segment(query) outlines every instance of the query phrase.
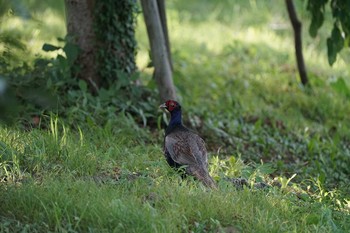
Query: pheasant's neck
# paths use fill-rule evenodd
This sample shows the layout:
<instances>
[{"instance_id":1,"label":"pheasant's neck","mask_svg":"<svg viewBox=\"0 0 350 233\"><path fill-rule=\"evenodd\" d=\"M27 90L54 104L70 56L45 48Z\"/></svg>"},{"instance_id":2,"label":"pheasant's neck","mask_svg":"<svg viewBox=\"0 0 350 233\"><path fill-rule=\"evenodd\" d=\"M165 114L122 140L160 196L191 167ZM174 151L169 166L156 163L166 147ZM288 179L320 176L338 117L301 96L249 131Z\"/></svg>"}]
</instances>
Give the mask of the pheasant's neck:
<instances>
[{"instance_id":1,"label":"pheasant's neck","mask_svg":"<svg viewBox=\"0 0 350 233\"><path fill-rule=\"evenodd\" d=\"M182 115L181 110L176 110L178 111L173 111L171 114L171 118L169 124L169 126L182 125Z\"/></svg>"}]
</instances>

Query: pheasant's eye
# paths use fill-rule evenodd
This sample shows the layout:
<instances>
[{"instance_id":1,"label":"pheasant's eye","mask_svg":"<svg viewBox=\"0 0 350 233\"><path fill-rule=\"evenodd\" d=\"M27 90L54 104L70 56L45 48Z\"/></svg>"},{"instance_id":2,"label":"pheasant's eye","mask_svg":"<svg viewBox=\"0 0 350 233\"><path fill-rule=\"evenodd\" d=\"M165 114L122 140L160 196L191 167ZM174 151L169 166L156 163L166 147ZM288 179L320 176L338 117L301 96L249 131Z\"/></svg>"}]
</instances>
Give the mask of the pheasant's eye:
<instances>
[{"instance_id":1,"label":"pheasant's eye","mask_svg":"<svg viewBox=\"0 0 350 233\"><path fill-rule=\"evenodd\" d=\"M172 101L168 101L167 105L170 107L175 107L175 103Z\"/></svg>"}]
</instances>

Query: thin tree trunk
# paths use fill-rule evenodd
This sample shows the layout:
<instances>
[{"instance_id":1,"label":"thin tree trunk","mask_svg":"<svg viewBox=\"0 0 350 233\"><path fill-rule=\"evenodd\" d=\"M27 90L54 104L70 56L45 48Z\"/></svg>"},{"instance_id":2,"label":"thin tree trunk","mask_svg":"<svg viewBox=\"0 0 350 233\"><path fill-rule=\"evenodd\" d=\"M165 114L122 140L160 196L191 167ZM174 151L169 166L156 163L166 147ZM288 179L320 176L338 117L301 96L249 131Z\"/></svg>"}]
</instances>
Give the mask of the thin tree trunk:
<instances>
[{"instance_id":1,"label":"thin tree trunk","mask_svg":"<svg viewBox=\"0 0 350 233\"><path fill-rule=\"evenodd\" d=\"M294 31L295 49L296 57L299 73L301 79L301 83L305 86L307 86L309 82L308 79L305 65L303 55L302 48L301 27L302 25L300 21L297 16L293 2L293 0L285 0L286 2L287 9L292 26Z\"/></svg>"},{"instance_id":2,"label":"thin tree trunk","mask_svg":"<svg viewBox=\"0 0 350 233\"><path fill-rule=\"evenodd\" d=\"M173 70L173 65L171 53L169 37L168 32L167 21L165 4L165 0L157 0L158 10L159 10L160 20L162 25L162 29L163 31L166 44L167 54L168 52L168 58L171 68L172 72Z\"/></svg>"},{"instance_id":3,"label":"thin tree trunk","mask_svg":"<svg viewBox=\"0 0 350 233\"><path fill-rule=\"evenodd\" d=\"M171 67L169 62L169 58L168 53L166 47L166 43L160 19L159 12L156 0L141 0L142 7L148 35L151 49L152 59L154 65L155 71L154 76L159 90L161 101L165 101L169 99L176 99L176 93L175 88L173 83Z\"/></svg>"},{"instance_id":4,"label":"thin tree trunk","mask_svg":"<svg viewBox=\"0 0 350 233\"><path fill-rule=\"evenodd\" d=\"M84 80L88 83L90 88L93 92L97 91L99 83L99 78L97 73L97 69L95 59L95 35L93 29L93 18L94 0L65 0L66 6L66 11L67 27L68 35L72 37L73 43L77 44L81 50L76 62L80 66L80 70L78 74L76 74L79 78Z\"/></svg>"}]
</instances>

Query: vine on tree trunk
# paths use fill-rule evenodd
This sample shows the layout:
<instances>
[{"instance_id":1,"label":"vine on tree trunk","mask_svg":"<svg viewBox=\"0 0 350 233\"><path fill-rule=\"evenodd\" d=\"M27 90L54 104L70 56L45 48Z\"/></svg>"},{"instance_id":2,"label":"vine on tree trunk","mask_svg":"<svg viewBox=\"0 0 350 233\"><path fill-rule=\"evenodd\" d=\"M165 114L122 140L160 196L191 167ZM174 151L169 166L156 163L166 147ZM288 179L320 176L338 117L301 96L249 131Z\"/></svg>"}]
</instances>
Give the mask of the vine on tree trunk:
<instances>
[{"instance_id":1,"label":"vine on tree trunk","mask_svg":"<svg viewBox=\"0 0 350 233\"><path fill-rule=\"evenodd\" d=\"M97 40L98 51L97 52L98 71L101 78L101 86L107 86L111 83L117 81L121 83L130 83L125 79L129 79L131 74L136 71L136 65L135 60L137 49L137 43L135 39L135 35L136 17L138 12L138 8L135 0L98 0L96 3L94 18L95 25L95 32Z\"/></svg>"}]
</instances>

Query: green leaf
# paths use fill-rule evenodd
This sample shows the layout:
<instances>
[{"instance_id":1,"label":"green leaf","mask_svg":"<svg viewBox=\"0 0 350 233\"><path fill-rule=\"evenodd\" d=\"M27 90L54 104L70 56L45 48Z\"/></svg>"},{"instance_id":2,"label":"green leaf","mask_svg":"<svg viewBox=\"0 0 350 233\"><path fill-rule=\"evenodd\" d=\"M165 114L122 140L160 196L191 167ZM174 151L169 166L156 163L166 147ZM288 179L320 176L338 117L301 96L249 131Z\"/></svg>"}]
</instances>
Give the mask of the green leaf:
<instances>
[{"instance_id":1,"label":"green leaf","mask_svg":"<svg viewBox=\"0 0 350 233\"><path fill-rule=\"evenodd\" d=\"M61 47L56 46L49 44L45 43L42 48L42 50L47 51L45 52L51 51L55 51L61 49Z\"/></svg>"},{"instance_id":2,"label":"green leaf","mask_svg":"<svg viewBox=\"0 0 350 233\"><path fill-rule=\"evenodd\" d=\"M316 37L318 30L322 25L324 20L324 17L322 12L320 11L316 12L315 11L312 17L312 20L309 29L309 33L312 37Z\"/></svg>"},{"instance_id":3,"label":"green leaf","mask_svg":"<svg viewBox=\"0 0 350 233\"><path fill-rule=\"evenodd\" d=\"M72 65L78 56L79 51L79 47L76 45L71 43L67 43L64 47L63 50L65 53L69 64Z\"/></svg>"},{"instance_id":4,"label":"green leaf","mask_svg":"<svg viewBox=\"0 0 350 233\"><path fill-rule=\"evenodd\" d=\"M79 80L79 86L82 91L85 92L87 91L87 83L85 81L81 80Z\"/></svg>"},{"instance_id":5,"label":"green leaf","mask_svg":"<svg viewBox=\"0 0 350 233\"><path fill-rule=\"evenodd\" d=\"M334 25L331 36L327 39L328 55L328 61L331 66L333 65L336 60L337 54L341 51L344 46L344 39L341 34L341 32L337 25L335 23Z\"/></svg>"},{"instance_id":6,"label":"green leaf","mask_svg":"<svg viewBox=\"0 0 350 233\"><path fill-rule=\"evenodd\" d=\"M56 39L60 42L65 42L67 40L63 39L65 38L59 37Z\"/></svg>"},{"instance_id":7,"label":"green leaf","mask_svg":"<svg viewBox=\"0 0 350 233\"><path fill-rule=\"evenodd\" d=\"M257 170L259 170L262 174L266 175L271 174L277 170L273 168L272 164L264 163L266 164L262 164L258 166Z\"/></svg>"},{"instance_id":8,"label":"green leaf","mask_svg":"<svg viewBox=\"0 0 350 233\"><path fill-rule=\"evenodd\" d=\"M66 58L59 54L58 56L57 54L57 58L58 64L61 70L64 70L68 67L67 60Z\"/></svg>"},{"instance_id":9,"label":"green leaf","mask_svg":"<svg viewBox=\"0 0 350 233\"><path fill-rule=\"evenodd\" d=\"M311 22L309 29L309 34L313 37L315 37L317 34L318 29L321 27L324 21L325 4L329 1L327 0L316 0L318 1L312 0L308 0L307 6L307 10L310 12L312 17Z\"/></svg>"}]
</instances>

